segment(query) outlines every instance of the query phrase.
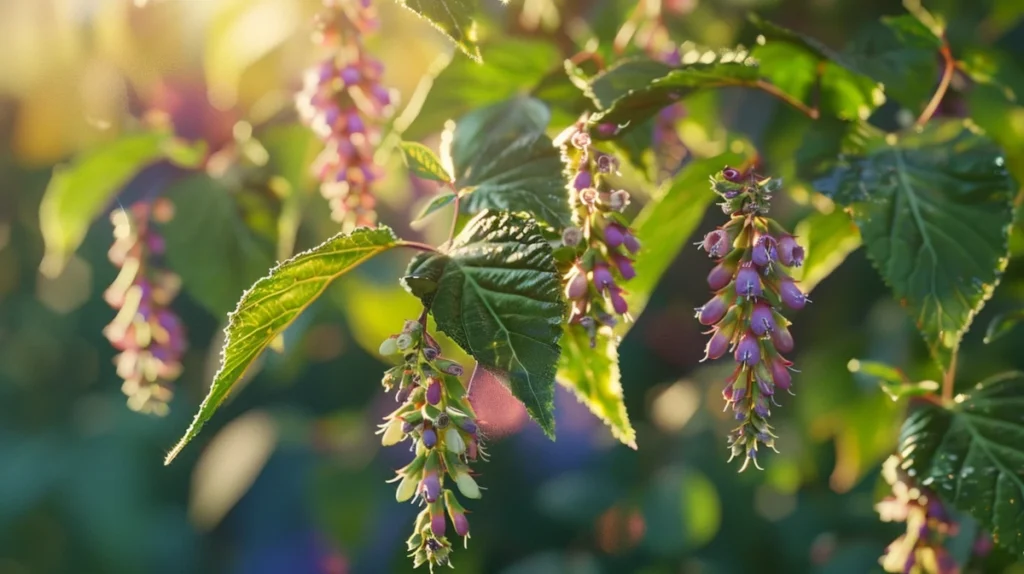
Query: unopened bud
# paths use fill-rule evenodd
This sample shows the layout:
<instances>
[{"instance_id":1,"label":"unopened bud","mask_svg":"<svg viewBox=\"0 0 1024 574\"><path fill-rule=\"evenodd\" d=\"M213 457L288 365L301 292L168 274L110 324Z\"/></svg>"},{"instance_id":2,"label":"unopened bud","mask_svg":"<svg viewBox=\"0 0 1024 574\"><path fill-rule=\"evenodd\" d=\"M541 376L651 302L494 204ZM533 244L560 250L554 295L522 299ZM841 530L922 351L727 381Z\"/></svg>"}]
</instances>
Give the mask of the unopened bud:
<instances>
[{"instance_id":1,"label":"unopened bud","mask_svg":"<svg viewBox=\"0 0 1024 574\"><path fill-rule=\"evenodd\" d=\"M392 336L393 337L389 337L382 342L378 350L379 354L383 356L390 356L396 354L399 350L396 342L396 338Z\"/></svg>"},{"instance_id":2,"label":"unopened bud","mask_svg":"<svg viewBox=\"0 0 1024 574\"><path fill-rule=\"evenodd\" d=\"M617 253L612 253L612 259L624 280L632 280L636 275L636 273L632 263L632 260L625 256Z\"/></svg>"},{"instance_id":3,"label":"unopened bud","mask_svg":"<svg viewBox=\"0 0 1024 574\"><path fill-rule=\"evenodd\" d=\"M572 300L578 300L582 299L586 296L588 289L588 281L585 272L576 268L573 272L566 286L566 298Z\"/></svg>"},{"instance_id":4,"label":"unopened bud","mask_svg":"<svg viewBox=\"0 0 1024 574\"><path fill-rule=\"evenodd\" d=\"M589 171L584 170L577 173L573 181L574 188L578 191L592 187L593 179Z\"/></svg>"},{"instance_id":5,"label":"unopened bud","mask_svg":"<svg viewBox=\"0 0 1024 574\"><path fill-rule=\"evenodd\" d=\"M426 392L426 399L429 404L436 405L441 401L442 391L439 379L435 378L428 379L429 380Z\"/></svg>"},{"instance_id":6,"label":"unopened bud","mask_svg":"<svg viewBox=\"0 0 1024 574\"><path fill-rule=\"evenodd\" d=\"M638 239L631 233L627 231L624 236L623 243L629 252L635 254L639 252L641 248L641 245Z\"/></svg>"},{"instance_id":7,"label":"unopened bud","mask_svg":"<svg viewBox=\"0 0 1024 574\"><path fill-rule=\"evenodd\" d=\"M730 249L728 234L724 229L716 229L706 234L700 246L708 253L710 257L723 257Z\"/></svg>"},{"instance_id":8,"label":"unopened bud","mask_svg":"<svg viewBox=\"0 0 1024 574\"><path fill-rule=\"evenodd\" d=\"M736 169L729 167L723 168L722 174L725 179L731 182L735 183L739 182L742 176L740 172Z\"/></svg>"},{"instance_id":9,"label":"unopened bud","mask_svg":"<svg viewBox=\"0 0 1024 574\"><path fill-rule=\"evenodd\" d=\"M621 289L616 288L610 290L609 296L611 300L613 309L620 315L628 312L628 304L621 294Z\"/></svg>"},{"instance_id":10,"label":"unopened bud","mask_svg":"<svg viewBox=\"0 0 1024 574\"><path fill-rule=\"evenodd\" d=\"M779 325L771 334L771 339L776 349L781 353L788 353L792 351L794 347L794 341L791 333L787 326Z\"/></svg>"},{"instance_id":11,"label":"unopened bud","mask_svg":"<svg viewBox=\"0 0 1024 574\"><path fill-rule=\"evenodd\" d=\"M420 488L424 498L428 502L434 502L440 497L441 487L439 477L437 471L432 472L427 472L422 480Z\"/></svg>"},{"instance_id":12,"label":"unopened bud","mask_svg":"<svg viewBox=\"0 0 1024 574\"><path fill-rule=\"evenodd\" d=\"M426 448L433 448L436 444L437 440L437 436L435 430L431 428L423 430L422 436L422 440L423 444Z\"/></svg>"},{"instance_id":13,"label":"unopened bud","mask_svg":"<svg viewBox=\"0 0 1024 574\"><path fill-rule=\"evenodd\" d=\"M711 289L717 291L727 286L732 280L736 269L723 261L714 267L707 277L708 284Z\"/></svg>"},{"instance_id":14,"label":"unopened bud","mask_svg":"<svg viewBox=\"0 0 1024 574\"><path fill-rule=\"evenodd\" d=\"M606 226L604 230L604 240L606 245L610 248L615 249L624 243L625 231L621 226L613 223Z\"/></svg>"},{"instance_id":15,"label":"unopened bud","mask_svg":"<svg viewBox=\"0 0 1024 574\"><path fill-rule=\"evenodd\" d=\"M462 375L464 371L461 365L454 361L442 359L435 362L436 366L444 373L458 377Z\"/></svg>"},{"instance_id":16,"label":"unopened bud","mask_svg":"<svg viewBox=\"0 0 1024 574\"><path fill-rule=\"evenodd\" d=\"M749 298L760 296L762 293L762 288L760 278L758 272L752 267L744 265L740 268L736 275L736 293L741 296Z\"/></svg>"},{"instance_id":17,"label":"unopened bud","mask_svg":"<svg viewBox=\"0 0 1024 574\"><path fill-rule=\"evenodd\" d=\"M786 360L780 357L771 362L771 369L773 381L775 386L783 390L788 390L791 386L791 375L788 368L789 364Z\"/></svg>"},{"instance_id":18,"label":"unopened bud","mask_svg":"<svg viewBox=\"0 0 1024 574\"><path fill-rule=\"evenodd\" d=\"M607 266L603 264L599 264L594 267L593 274L593 282L596 288L601 291L614 285L614 280L612 275Z\"/></svg>"},{"instance_id":19,"label":"unopened bud","mask_svg":"<svg viewBox=\"0 0 1024 574\"><path fill-rule=\"evenodd\" d=\"M462 454L466 451L466 446L465 442L457 428L453 427L449 427L445 432L445 440L447 451L457 454Z\"/></svg>"},{"instance_id":20,"label":"unopened bud","mask_svg":"<svg viewBox=\"0 0 1024 574\"><path fill-rule=\"evenodd\" d=\"M619 162L617 158L608 154L600 154L597 158L597 166L599 171L603 173L617 173L619 168ZM612 133L614 133L613 129Z\"/></svg>"},{"instance_id":21,"label":"unopened bud","mask_svg":"<svg viewBox=\"0 0 1024 574\"><path fill-rule=\"evenodd\" d=\"M395 340L396 346L399 351L404 351L408 349L412 346L413 342L413 337L408 333L401 333Z\"/></svg>"},{"instance_id":22,"label":"unopened bud","mask_svg":"<svg viewBox=\"0 0 1024 574\"><path fill-rule=\"evenodd\" d=\"M803 308L807 301L805 294L796 286L792 279L786 278L781 281L779 287L779 294L782 301L786 306L794 310L798 310Z\"/></svg>"},{"instance_id":23,"label":"unopened bud","mask_svg":"<svg viewBox=\"0 0 1024 574\"><path fill-rule=\"evenodd\" d=\"M771 307L764 300L760 300L755 304L751 314L750 323L751 329L755 335L759 337L763 336L767 333L772 332L775 328L775 322Z\"/></svg>"},{"instance_id":24,"label":"unopened bud","mask_svg":"<svg viewBox=\"0 0 1024 574\"><path fill-rule=\"evenodd\" d=\"M416 477L411 474L406 474L402 479L396 491L396 498L397 502L404 502L409 500L415 495L418 485L418 481Z\"/></svg>"},{"instance_id":25,"label":"unopened bud","mask_svg":"<svg viewBox=\"0 0 1024 574\"><path fill-rule=\"evenodd\" d=\"M718 322L724 317L729 307L727 297L724 293L714 297L699 309L698 318L700 323L704 325L712 325Z\"/></svg>"},{"instance_id":26,"label":"unopened bud","mask_svg":"<svg viewBox=\"0 0 1024 574\"><path fill-rule=\"evenodd\" d=\"M758 339L752 332L747 332L742 337L735 350L734 357L737 363L743 364L749 366L756 365L760 360L760 348Z\"/></svg>"},{"instance_id":27,"label":"unopened bud","mask_svg":"<svg viewBox=\"0 0 1024 574\"><path fill-rule=\"evenodd\" d=\"M720 329L716 329L713 334L706 347L706 359L717 359L724 355L729 346L729 337Z\"/></svg>"},{"instance_id":28,"label":"unopened bud","mask_svg":"<svg viewBox=\"0 0 1024 574\"><path fill-rule=\"evenodd\" d=\"M779 261L784 265L798 267L802 265L805 255L804 250L796 241L795 237L791 235L785 235L779 239L778 244Z\"/></svg>"}]
</instances>

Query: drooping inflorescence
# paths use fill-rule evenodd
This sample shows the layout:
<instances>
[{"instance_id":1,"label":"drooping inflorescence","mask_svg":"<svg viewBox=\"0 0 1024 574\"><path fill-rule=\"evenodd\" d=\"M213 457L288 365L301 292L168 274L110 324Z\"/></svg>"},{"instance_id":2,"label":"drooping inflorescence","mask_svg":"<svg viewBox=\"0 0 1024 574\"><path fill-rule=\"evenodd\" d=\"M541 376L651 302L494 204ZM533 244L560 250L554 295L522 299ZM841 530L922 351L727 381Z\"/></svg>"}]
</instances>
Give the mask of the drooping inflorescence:
<instances>
[{"instance_id":1,"label":"drooping inflorescence","mask_svg":"<svg viewBox=\"0 0 1024 574\"><path fill-rule=\"evenodd\" d=\"M111 214L115 240L108 253L110 261L121 270L104 294L104 299L114 308L119 310L113 321L104 328L104 335L120 353L115 358L118 375L123 379L122 391L128 396L127 404L132 410L162 416L168 412L168 403L173 395L171 385L181 372L181 357L187 345L184 330L179 317L168 307L180 288L179 276L159 266L164 249L164 239L152 228L151 221L169 219L171 206L165 199L153 203L140 201L127 210L120 209Z\"/></svg>"},{"instance_id":2,"label":"drooping inflorescence","mask_svg":"<svg viewBox=\"0 0 1024 574\"><path fill-rule=\"evenodd\" d=\"M752 461L757 466L758 449L763 446L774 449L775 434L768 420L775 395L779 390L790 391L792 363L782 355L792 351L794 344L788 327L790 323L779 313L782 306L798 311L809 301L784 268L802 266L805 251L783 227L766 216L772 194L781 186L780 180L762 177L728 167L711 178L713 190L725 200L720 205L731 218L726 224L707 234L698 245L718 261L706 280L716 295L696 311L698 320L704 325L712 326L705 359L716 359L731 351L737 365L726 383L723 395L740 425L730 433L729 440L733 458L742 454L745 458L741 471Z\"/></svg>"},{"instance_id":3,"label":"drooping inflorescence","mask_svg":"<svg viewBox=\"0 0 1024 574\"><path fill-rule=\"evenodd\" d=\"M313 130L326 145L312 166L321 182L321 193L330 203L333 218L348 227L373 225L376 221L375 202L371 187L383 174L372 158L381 137L380 124L392 111L395 95L380 83L384 66L368 54L363 45L363 36L377 29L379 23L374 9L369 0L323 0L326 9L317 16L314 41L330 50L330 55L305 73L303 87L296 97L296 106L301 120Z\"/></svg>"},{"instance_id":4,"label":"drooping inflorescence","mask_svg":"<svg viewBox=\"0 0 1024 574\"><path fill-rule=\"evenodd\" d=\"M439 345L426 331L421 322L407 321L401 333L390 337L381 344L380 354L400 359L400 364L386 372L382 382L387 392L396 389L396 400L402 404L386 417L380 429L383 446L391 446L409 439L416 457L409 464L398 470L395 480L399 481L396 497L399 502L411 500L425 506L416 519L413 533L407 541L407 546L416 568L425 563L431 567L450 564L451 545L446 535L449 518L457 535L469 539L469 527L466 512L451 489L445 487L448 479L465 498L481 498L480 489L472 475L469 464L486 456L474 411L468 401L468 394L459 377L463 374L463 366L441 357Z\"/></svg>"},{"instance_id":5,"label":"drooping inflorescence","mask_svg":"<svg viewBox=\"0 0 1024 574\"><path fill-rule=\"evenodd\" d=\"M570 323L582 325L589 332L592 340L601 326L613 327L617 322L616 314L628 318L628 306L621 283L634 278L633 256L639 252L640 244L623 214L630 201L629 193L624 190L612 190L606 185L605 178L618 172L619 163L616 157L594 149L585 123L581 121L563 132L554 142L561 147L563 160L568 178L573 225L563 231L562 240L565 245L575 249L575 260L563 279L565 286L565 295L571 304Z\"/></svg>"}]
</instances>

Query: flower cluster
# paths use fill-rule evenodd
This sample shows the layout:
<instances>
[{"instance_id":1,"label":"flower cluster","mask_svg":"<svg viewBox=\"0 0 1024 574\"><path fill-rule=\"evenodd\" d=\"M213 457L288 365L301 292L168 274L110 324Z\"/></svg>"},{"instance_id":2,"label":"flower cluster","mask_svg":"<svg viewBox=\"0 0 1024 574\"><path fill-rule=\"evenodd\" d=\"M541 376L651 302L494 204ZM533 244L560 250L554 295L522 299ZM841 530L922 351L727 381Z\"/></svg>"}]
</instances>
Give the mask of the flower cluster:
<instances>
[{"instance_id":1,"label":"flower cluster","mask_svg":"<svg viewBox=\"0 0 1024 574\"><path fill-rule=\"evenodd\" d=\"M640 243L630 228L623 212L630 202L630 195L624 190L609 190L604 184L605 177L618 173L619 162L614 156L595 150L585 124L581 121L564 131L554 142L560 146L569 183L570 201L573 211L573 225L563 230L562 241L567 247L575 249L575 259L564 277L565 295L571 303L570 323L582 325L590 333L592 341L599 326L613 326L617 323L616 315L628 316L628 306L620 283L631 279L636 275L632 257L640 251Z\"/></svg>"},{"instance_id":2,"label":"flower cluster","mask_svg":"<svg viewBox=\"0 0 1024 574\"><path fill-rule=\"evenodd\" d=\"M961 570L943 544L947 537L956 535L958 527L936 494L928 489L917 485L900 467L900 458L894 454L883 465L882 475L891 486L893 492L875 506L883 522L905 522L908 530L888 546L880 562L886 572L909 574L956 574Z\"/></svg>"},{"instance_id":3,"label":"flower cluster","mask_svg":"<svg viewBox=\"0 0 1024 574\"><path fill-rule=\"evenodd\" d=\"M373 156L380 139L380 123L391 113L394 95L380 83L383 65L368 54L362 44L362 36L378 28L376 13L368 0L324 0L325 10L317 16L314 41L331 49L331 55L305 72L303 88L296 97L296 106L301 120L310 127L326 145L314 163L314 170L321 183L321 192L331 205L333 218L348 227L374 225L376 218L374 197L370 188L382 176L380 167L374 163Z\"/></svg>"},{"instance_id":4,"label":"flower cluster","mask_svg":"<svg viewBox=\"0 0 1024 574\"><path fill-rule=\"evenodd\" d=\"M441 357L439 345L425 330L421 322L407 321L401 333L390 337L381 344L380 353L385 356L399 358L402 363L387 371L382 382L387 392L397 388L396 400L403 404L385 418L380 430L383 446L395 445L408 439L416 456L409 464L397 471L397 501L403 502L411 499L425 505L415 521L414 531L406 543L416 568L427 562L432 570L435 565L450 564L451 545L446 536L448 516L456 534L469 539L469 524L464 510L453 491L444 486L449 478L464 497L475 499L481 497L480 489L471 474L469 463L486 456L482 444L482 437L465 388L459 380L464 370L459 364Z\"/></svg>"},{"instance_id":5,"label":"flower cluster","mask_svg":"<svg viewBox=\"0 0 1024 574\"><path fill-rule=\"evenodd\" d=\"M708 233L698 245L718 262L707 277L710 288L715 291L714 297L696 311L700 324L712 326L705 359L716 359L731 351L736 361L735 369L727 381L723 396L741 424L728 436L733 457L745 455L742 471L752 460L756 467L759 445L774 449L775 434L767 421L777 390L789 391L791 384L791 363L782 354L792 352L794 344L788 327L790 323L778 311L784 306L794 310L800 310L808 300L784 268L801 266L805 251L778 223L766 217L772 193L780 187L780 180L760 177L752 172L744 174L729 167L711 178L713 188L724 200L720 205L731 218L725 225Z\"/></svg>"},{"instance_id":6,"label":"flower cluster","mask_svg":"<svg viewBox=\"0 0 1024 574\"><path fill-rule=\"evenodd\" d=\"M120 269L117 279L105 290L104 298L112 307L119 310L112 322L102 332L119 352L115 359L118 374L124 381L122 390L128 397L127 405L133 410L162 416L168 412L168 402L173 395L170 385L180 375L182 355L187 345L183 326L169 305L178 292L181 280L174 274L158 265L164 250L164 239L152 229L151 219L164 220L170 218L170 207L166 200L159 200L154 204L139 201L128 210L118 210L111 214L115 240L108 253L110 261Z\"/></svg>"}]
</instances>

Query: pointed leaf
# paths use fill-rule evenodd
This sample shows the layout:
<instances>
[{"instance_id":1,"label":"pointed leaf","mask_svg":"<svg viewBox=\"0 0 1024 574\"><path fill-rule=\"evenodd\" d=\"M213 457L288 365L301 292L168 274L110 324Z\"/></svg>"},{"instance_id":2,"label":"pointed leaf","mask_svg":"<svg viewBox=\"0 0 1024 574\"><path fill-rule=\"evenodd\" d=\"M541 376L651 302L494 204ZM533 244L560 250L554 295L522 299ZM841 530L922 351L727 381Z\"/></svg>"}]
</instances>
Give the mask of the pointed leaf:
<instances>
[{"instance_id":1,"label":"pointed leaf","mask_svg":"<svg viewBox=\"0 0 1024 574\"><path fill-rule=\"evenodd\" d=\"M202 173L174 183L164 194L175 206L175 218L160 227L166 243L166 258L171 269L181 276L184 289L215 316L222 316L233 309L240 293L263 275L274 263L272 246L255 235L243 222L233 195L221 182Z\"/></svg>"},{"instance_id":2,"label":"pointed leaf","mask_svg":"<svg viewBox=\"0 0 1024 574\"><path fill-rule=\"evenodd\" d=\"M175 140L171 134L164 132L148 132L124 136L99 148L81 155L68 164L56 167L40 204L40 226L45 245L45 254L40 269L47 276L58 276L68 260L82 242L92 222L110 206L118 192L146 166L173 155L181 160L196 160L195 154L187 154L187 145Z\"/></svg>"},{"instance_id":3,"label":"pointed leaf","mask_svg":"<svg viewBox=\"0 0 1024 574\"><path fill-rule=\"evenodd\" d=\"M421 178L446 183L453 183L453 176L447 172L441 161L431 149L421 143L404 141L400 144L407 165L413 174Z\"/></svg>"},{"instance_id":4,"label":"pointed leaf","mask_svg":"<svg viewBox=\"0 0 1024 574\"><path fill-rule=\"evenodd\" d=\"M589 336L581 326L565 324L561 356L557 376L558 382L575 393L577 398L608 426L613 436L631 448L636 449L636 433L630 423L624 402L618 362L617 346L610 332L598 332L595 347L591 348Z\"/></svg>"},{"instance_id":5,"label":"pointed leaf","mask_svg":"<svg viewBox=\"0 0 1024 574\"><path fill-rule=\"evenodd\" d=\"M401 5L411 10L429 22L439 31L452 40L465 55L477 62L482 62L478 43L476 24L474 20L475 10L475 2L471 0L397 0Z\"/></svg>"},{"instance_id":6,"label":"pointed leaf","mask_svg":"<svg viewBox=\"0 0 1024 574\"><path fill-rule=\"evenodd\" d=\"M550 245L541 235L537 225L528 216L486 211L472 219L455 239L448 254L421 254L412 260L405 281L408 289L429 306L439 329L449 336L484 367L507 375L510 389L549 436L554 437L553 388L560 349L558 344L564 311L559 274L555 268ZM432 283L436 284L435 290L423 289Z\"/></svg>"},{"instance_id":7,"label":"pointed leaf","mask_svg":"<svg viewBox=\"0 0 1024 574\"><path fill-rule=\"evenodd\" d=\"M886 17L866 27L854 38L843 55L859 69L884 85L886 94L907 107L917 110L923 107L930 97L938 80L939 72L938 54L943 42L913 15L904 15L895 17Z\"/></svg>"},{"instance_id":8,"label":"pointed leaf","mask_svg":"<svg viewBox=\"0 0 1024 574\"><path fill-rule=\"evenodd\" d=\"M1001 150L986 138L954 122L932 126L924 132L894 143L876 142L866 156L845 157L827 178L815 182L817 188L848 208L859 228L869 255L898 300L908 308L939 366L945 370L972 320L996 287L1006 263L1008 231L1012 222L1011 199L1018 188L1006 170Z\"/></svg>"},{"instance_id":9,"label":"pointed leaf","mask_svg":"<svg viewBox=\"0 0 1024 574\"><path fill-rule=\"evenodd\" d=\"M860 234L856 225L844 211L836 209L828 214L815 212L798 223L794 230L798 242L805 250L805 258L802 266L794 270L792 274L800 283L801 289L806 293L810 293L816 285L831 274L850 254L861 246Z\"/></svg>"},{"instance_id":10,"label":"pointed leaf","mask_svg":"<svg viewBox=\"0 0 1024 574\"><path fill-rule=\"evenodd\" d=\"M767 21L755 14L750 14L749 19L763 34L767 40L780 40L797 46L821 60L834 62L852 72L862 74L864 72L858 68L855 63L850 61L841 54L816 39Z\"/></svg>"},{"instance_id":11,"label":"pointed leaf","mask_svg":"<svg viewBox=\"0 0 1024 574\"><path fill-rule=\"evenodd\" d=\"M331 282L376 255L398 245L399 241L388 227L374 229L360 228L348 235L339 234L312 249L297 255L274 268L243 294L225 329L226 340L221 356L221 364L208 393L186 433L165 458L165 464L169 464L191 440L195 438L248 368L273 341L312 303L320 296Z\"/></svg>"},{"instance_id":12,"label":"pointed leaf","mask_svg":"<svg viewBox=\"0 0 1024 574\"><path fill-rule=\"evenodd\" d=\"M431 200L424 208L416 218L413 223L417 223L422 221L437 211L452 203L456 199L457 194L453 192L447 192L434 196Z\"/></svg>"},{"instance_id":13,"label":"pointed leaf","mask_svg":"<svg viewBox=\"0 0 1024 574\"><path fill-rule=\"evenodd\" d=\"M940 389L938 382L929 380L916 382L911 382L902 371L882 362L872 361L863 361L854 359L849 362L848 367L851 373L855 373L876 379L881 389L891 400L896 401L909 397L933 394Z\"/></svg>"},{"instance_id":14,"label":"pointed leaf","mask_svg":"<svg viewBox=\"0 0 1024 574\"><path fill-rule=\"evenodd\" d=\"M1012 311L1001 313L992 319L987 328L983 343L991 343L1007 334L1022 321L1024 321L1024 309L1018 309Z\"/></svg>"},{"instance_id":15,"label":"pointed leaf","mask_svg":"<svg viewBox=\"0 0 1024 574\"><path fill-rule=\"evenodd\" d=\"M1024 419L1020 416L1024 409L1024 373L1012 372L994 377L977 384L969 392L957 396L948 409L929 404L910 414L901 430L899 451L902 459L901 465L919 484L936 492L943 500L968 513L990 532L995 542L1019 558L1024 556Z\"/></svg>"}]
</instances>

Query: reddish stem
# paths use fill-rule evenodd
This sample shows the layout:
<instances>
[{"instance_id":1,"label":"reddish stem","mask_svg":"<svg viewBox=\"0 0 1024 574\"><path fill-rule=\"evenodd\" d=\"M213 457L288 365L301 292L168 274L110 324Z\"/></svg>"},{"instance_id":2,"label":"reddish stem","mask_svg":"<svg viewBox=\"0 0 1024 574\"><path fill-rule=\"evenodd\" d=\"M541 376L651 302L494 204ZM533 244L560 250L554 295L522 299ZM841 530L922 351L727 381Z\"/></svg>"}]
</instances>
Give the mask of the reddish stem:
<instances>
[{"instance_id":1,"label":"reddish stem","mask_svg":"<svg viewBox=\"0 0 1024 574\"><path fill-rule=\"evenodd\" d=\"M950 85L955 66L955 61L952 55L948 41L943 37L940 52L944 60L944 68L939 85L928 104L916 121L915 126L920 127L924 126L931 118L937 110Z\"/></svg>"}]
</instances>

